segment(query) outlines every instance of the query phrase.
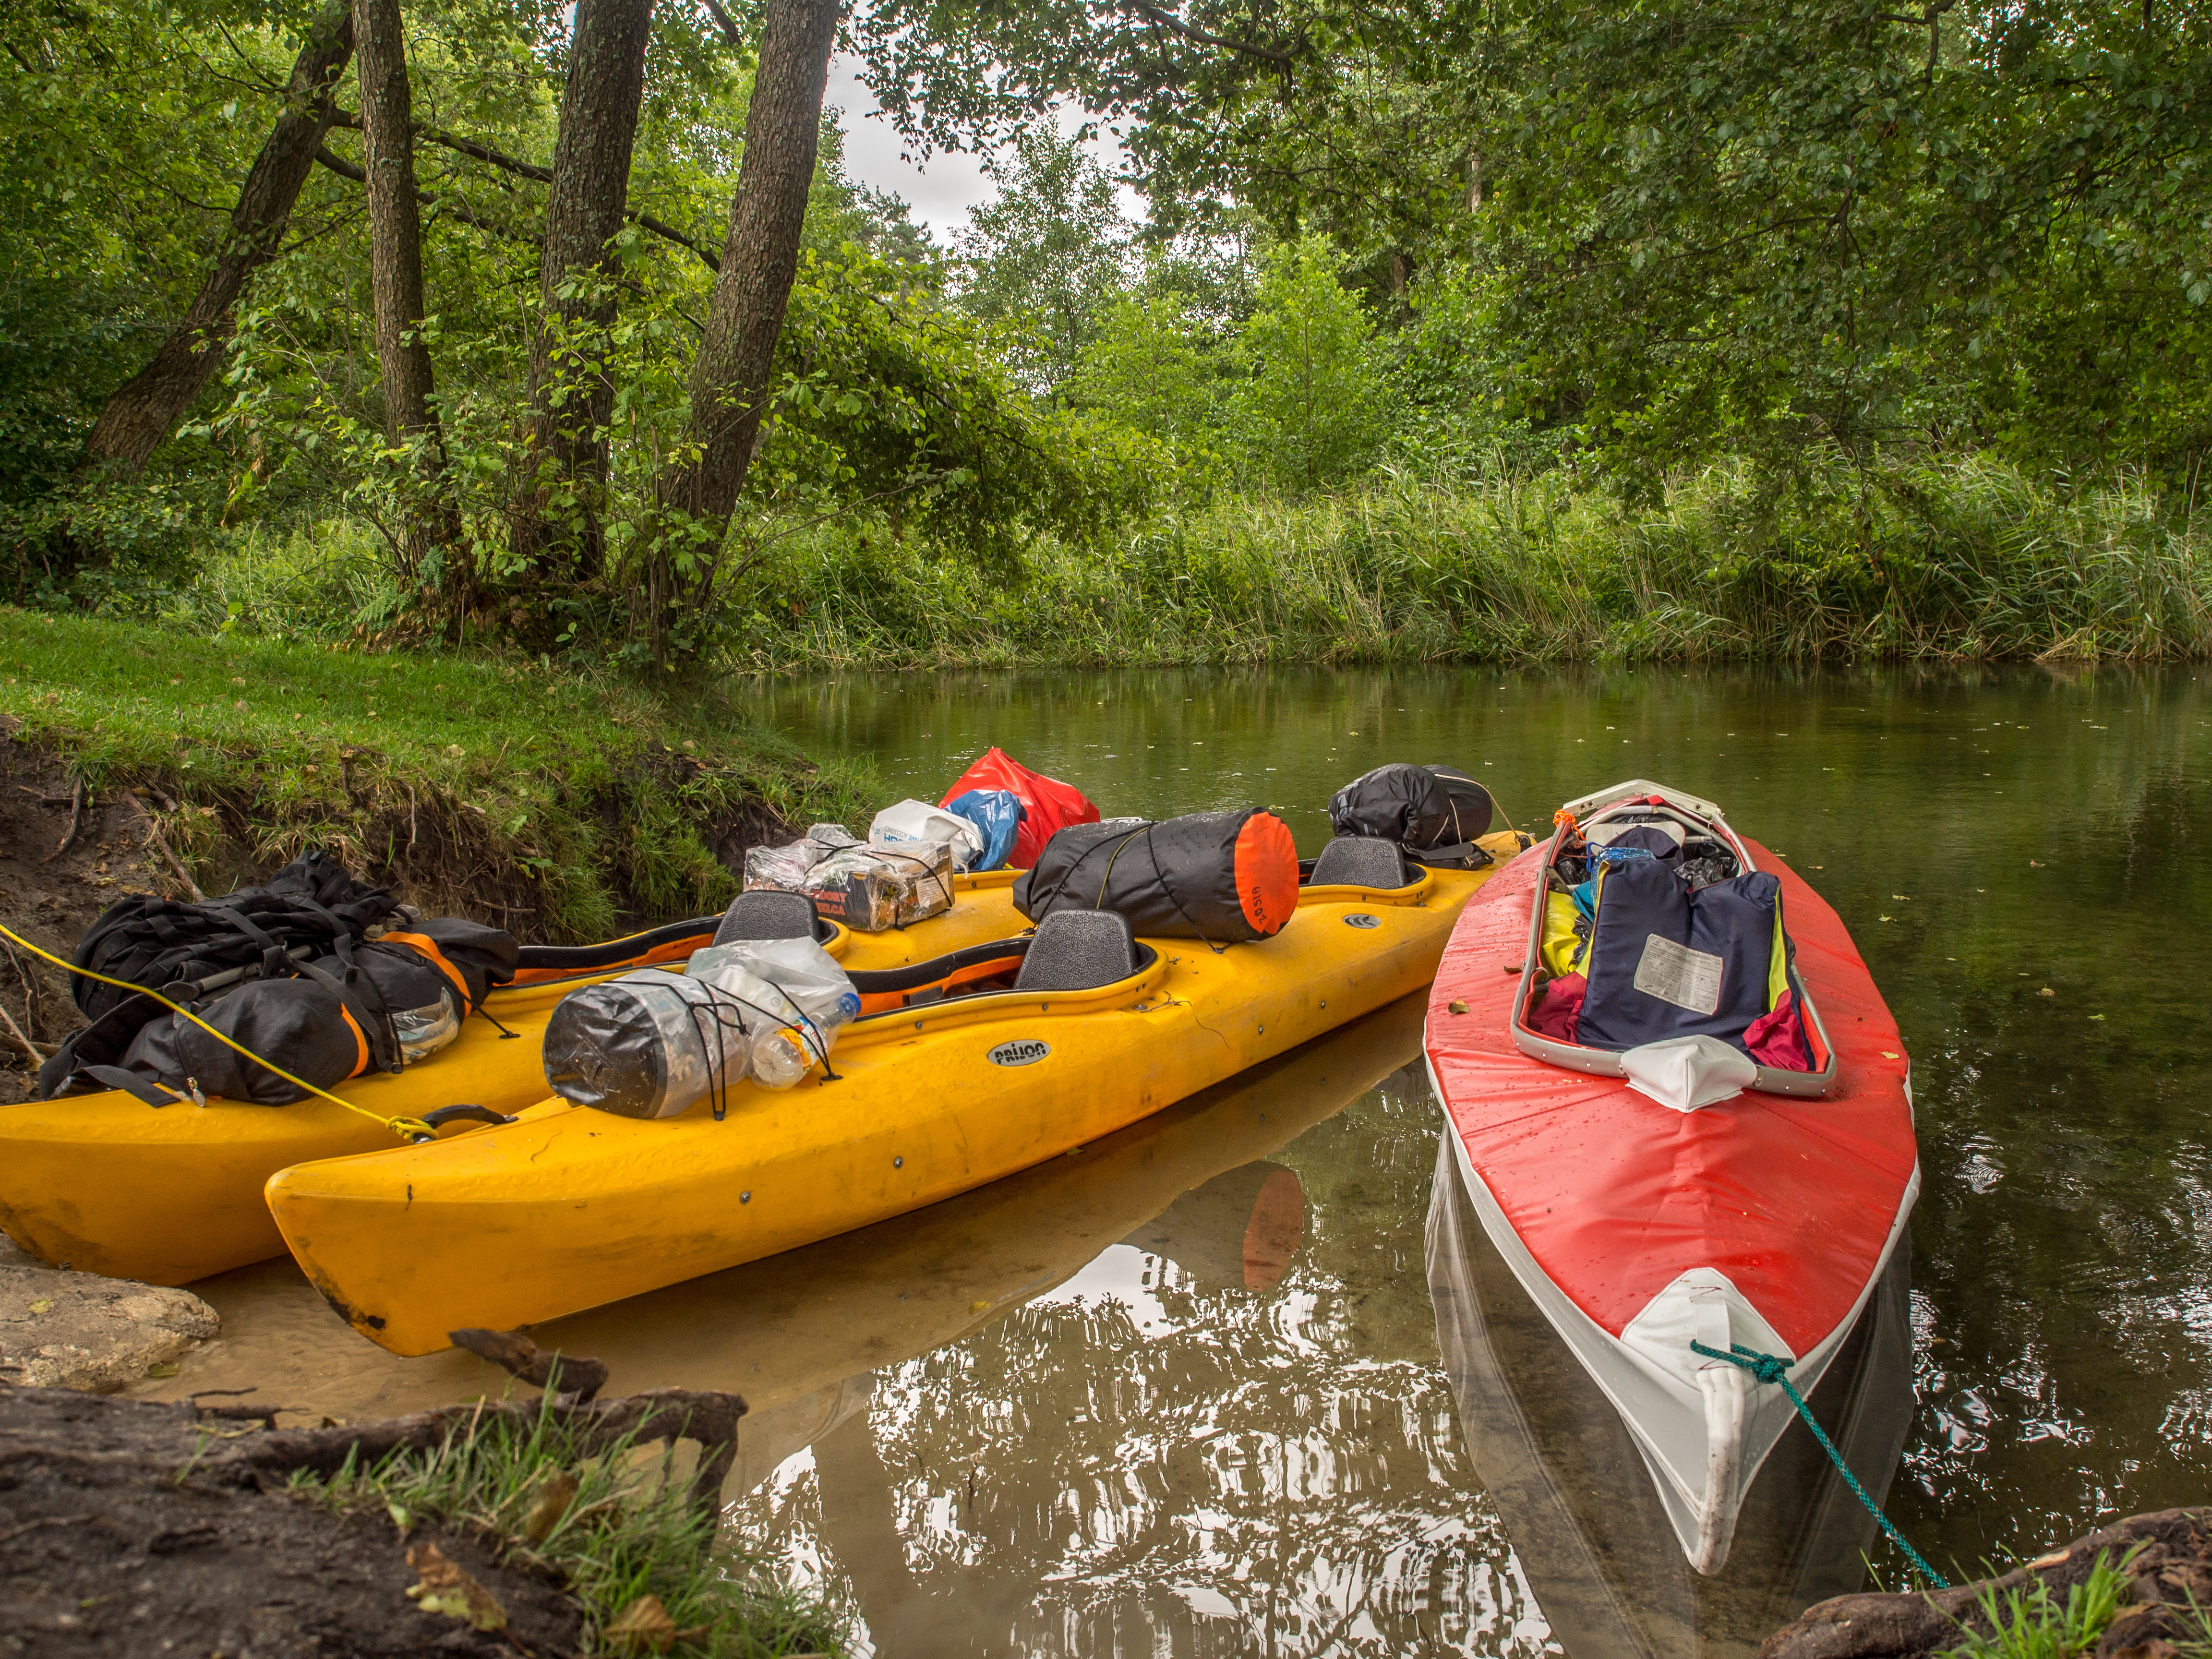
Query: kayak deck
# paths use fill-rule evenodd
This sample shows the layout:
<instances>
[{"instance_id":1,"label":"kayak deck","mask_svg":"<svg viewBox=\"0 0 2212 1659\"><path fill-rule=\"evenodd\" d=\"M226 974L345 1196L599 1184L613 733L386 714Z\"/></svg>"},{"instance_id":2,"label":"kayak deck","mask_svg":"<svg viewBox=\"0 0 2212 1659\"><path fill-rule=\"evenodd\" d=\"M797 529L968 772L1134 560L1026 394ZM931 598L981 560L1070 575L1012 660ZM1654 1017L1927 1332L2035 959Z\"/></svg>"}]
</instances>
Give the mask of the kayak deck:
<instances>
[{"instance_id":1,"label":"kayak deck","mask_svg":"<svg viewBox=\"0 0 2212 1659\"><path fill-rule=\"evenodd\" d=\"M739 1084L718 1122L703 1103L674 1120L635 1121L548 1100L516 1123L441 1143L285 1169L268 1182L268 1200L289 1248L315 1285L364 1335L403 1355L443 1348L454 1328L529 1324L771 1255L925 1206L1067 1152L1425 984L1458 912L1491 872L1427 872L1405 890L1311 889L1275 938L1215 953L1198 941L1160 940L1138 974L1094 991L994 993L865 1018L849 1027L830 1058L836 1080L811 1079L781 1093Z\"/></svg>"}]
</instances>

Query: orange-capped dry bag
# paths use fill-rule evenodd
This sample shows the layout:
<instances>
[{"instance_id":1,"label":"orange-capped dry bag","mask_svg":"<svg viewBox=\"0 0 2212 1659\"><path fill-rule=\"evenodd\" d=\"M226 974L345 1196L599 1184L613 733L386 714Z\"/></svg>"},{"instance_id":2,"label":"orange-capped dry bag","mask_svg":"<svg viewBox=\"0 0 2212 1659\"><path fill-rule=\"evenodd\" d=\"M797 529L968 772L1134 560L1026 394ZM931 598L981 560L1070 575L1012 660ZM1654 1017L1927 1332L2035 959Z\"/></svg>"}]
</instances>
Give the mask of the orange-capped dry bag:
<instances>
[{"instance_id":1,"label":"orange-capped dry bag","mask_svg":"<svg viewBox=\"0 0 2212 1659\"><path fill-rule=\"evenodd\" d=\"M1101 815L1097 806L1073 786L1025 769L994 745L969 767L952 786L939 805L943 808L969 790L996 790L1012 793L1023 805L1024 818L1017 831L1009 862L1015 867L1031 868L1053 836L1064 827L1098 823Z\"/></svg>"},{"instance_id":2,"label":"orange-capped dry bag","mask_svg":"<svg viewBox=\"0 0 2212 1659\"><path fill-rule=\"evenodd\" d=\"M1262 939L1278 933L1296 910L1299 886L1297 853L1291 833L1279 817L1262 809L1244 809L1189 815L1155 823L1127 820L1072 826L1054 836L1032 868L1015 882L1011 895L1014 906L1034 923L1060 909L1111 910L1122 915L1139 937L1195 938L1214 945Z\"/></svg>"}]
</instances>

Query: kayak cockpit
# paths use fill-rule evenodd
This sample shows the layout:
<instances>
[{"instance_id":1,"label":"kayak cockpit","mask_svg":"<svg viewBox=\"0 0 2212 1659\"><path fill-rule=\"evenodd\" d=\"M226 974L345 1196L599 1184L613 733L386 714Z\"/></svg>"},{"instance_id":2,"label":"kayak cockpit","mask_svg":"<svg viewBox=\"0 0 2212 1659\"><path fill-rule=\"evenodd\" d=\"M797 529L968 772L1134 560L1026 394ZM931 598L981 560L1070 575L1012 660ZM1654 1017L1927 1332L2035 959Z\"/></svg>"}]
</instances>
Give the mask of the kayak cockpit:
<instances>
[{"instance_id":1,"label":"kayak cockpit","mask_svg":"<svg viewBox=\"0 0 2212 1659\"><path fill-rule=\"evenodd\" d=\"M1638 779L1562 807L1535 885L1510 1030L1516 1048L1530 1057L1576 1072L1629 1079L1634 1086L1686 1111L1746 1090L1809 1098L1827 1095L1838 1081L1835 1048L1797 972L1777 877L1760 871L1750 851L1712 803Z\"/></svg>"}]
</instances>

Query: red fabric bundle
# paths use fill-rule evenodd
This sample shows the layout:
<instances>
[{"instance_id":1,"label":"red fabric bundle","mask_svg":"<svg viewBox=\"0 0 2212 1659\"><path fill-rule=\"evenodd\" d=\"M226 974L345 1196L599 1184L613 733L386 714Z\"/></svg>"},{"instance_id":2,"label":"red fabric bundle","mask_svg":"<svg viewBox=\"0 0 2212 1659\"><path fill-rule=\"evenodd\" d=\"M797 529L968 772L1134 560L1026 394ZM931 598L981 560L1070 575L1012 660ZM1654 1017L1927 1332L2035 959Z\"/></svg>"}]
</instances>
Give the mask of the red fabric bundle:
<instances>
[{"instance_id":1,"label":"red fabric bundle","mask_svg":"<svg viewBox=\"0 0 2212 1659\"><path fill-rule=\"evenodd\" d=\"M1018 830L1009 863L1015 868L1031 868L1052 836L1065 826L1099 822L1099 810L1077 787L1023 768L994 745L969 767L951 787L939 805L943 807L969 790L1004 790L1015 795L1024 809L1024 819Z\"/></svg>"}]
</instances>

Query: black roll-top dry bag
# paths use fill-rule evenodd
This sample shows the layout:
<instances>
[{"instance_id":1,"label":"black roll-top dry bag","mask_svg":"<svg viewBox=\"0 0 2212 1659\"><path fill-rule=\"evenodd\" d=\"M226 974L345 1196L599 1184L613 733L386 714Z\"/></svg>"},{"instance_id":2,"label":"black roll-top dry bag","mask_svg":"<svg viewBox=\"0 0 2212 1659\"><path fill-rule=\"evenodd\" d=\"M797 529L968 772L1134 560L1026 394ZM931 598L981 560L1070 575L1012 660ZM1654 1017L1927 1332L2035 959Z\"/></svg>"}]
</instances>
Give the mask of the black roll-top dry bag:
<instances>
[{"instance_id":1,"label":"black roll-top dry bag","mask_svg":"<svg viewBox=\"0 0 2212 1659\"><path fill-rule=\"evenodd\" d=\"M1279 817L1260 808L1187 815L1164 821L1072 825L1057 831L1011 891L1013 905L1034 923L1061 909L1109 910L1122 915L1139 937L1195 938L1216 945L1264 939L1279 931L1295 910L1299 878L1291 833Z\"/></svg>"},{"instance_id":2,"label":"black roll-top dry bag","mask_svg":"<svg viewBox=\"0 0 2212 1659\"><path fill-rule=\"evenodd\" d=\"M1421 863L1481 865L1491 862L1486 854L1471 845L1489 830L1495 808L1488 790L1460 769L1398 763L1375 769L1340 789L1328 804L1329 818L1335 835L1378 837L1396 842Z\"/></svg>"}]
</instances>

